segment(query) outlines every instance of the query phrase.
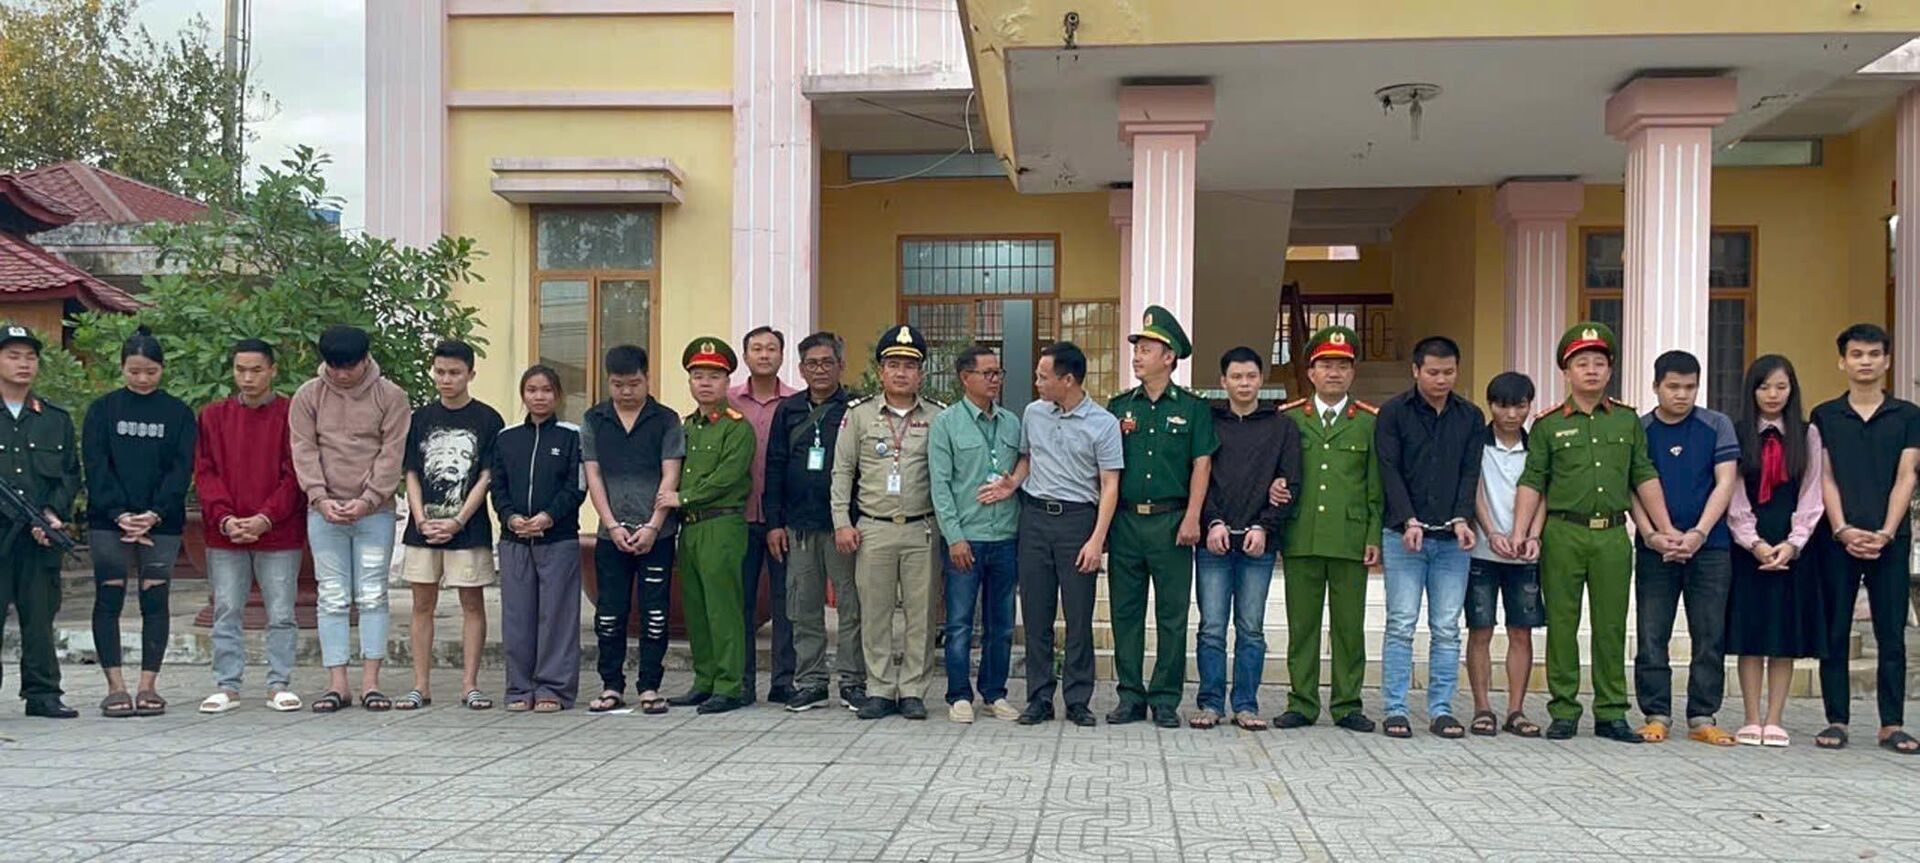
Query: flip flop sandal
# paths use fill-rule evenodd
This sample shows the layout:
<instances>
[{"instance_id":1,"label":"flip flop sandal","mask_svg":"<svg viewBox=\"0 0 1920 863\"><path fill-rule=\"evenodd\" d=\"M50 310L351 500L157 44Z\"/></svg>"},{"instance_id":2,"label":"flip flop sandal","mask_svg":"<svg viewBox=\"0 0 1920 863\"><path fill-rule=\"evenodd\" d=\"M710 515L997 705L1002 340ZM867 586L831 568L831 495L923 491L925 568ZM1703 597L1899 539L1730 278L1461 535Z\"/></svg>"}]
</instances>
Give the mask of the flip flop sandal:
<instances>
[{"instance_id":1,"label":"flip flop sandal","mask_svg":"<svg viewBox=\"0 0 1920 863\"><path fill-rule=\"evenodd\" d=\"M99 704L102 715L108 718L127 718L135 715L135 704L132 696L125 692L111 693Z\"/></svg>"},{"instance_id":2,"label":"flip flop sandal","mask_svg":"<svg viewBox=\"0 0 1920 863\"><path fill-rule=\"evenodd\" d=\"M1459 739L1464 737L1467 729L1456 719L1450 715L1442 715L1433 719L1430 724L1430 733L1446 739Z\"/></svg>"},{"instance_id":3,"label":"flip flop sandal","mask_svg":"<svg viewBox=\"0 0 1920 863\"><path fill-rule=\"evenodd\" d=\"M1836 750L1843 749L1848 745L1849 737L1846 727L1834 723L1815 736L1816 747L1823 749Z\"/></svg>"},{"instance_id":4,"label":"flip flop sandal","mask_svg":"<svg viewBox=\"0 0 1920 863\"><path fill-rule=\"evenodd\" d=\"M543 699L536 702L533 708L533 712L537 713L548 714L560 712L564 709L564 705L557 700Z\"/></svg>"},{"instance_id":5,"label":"flip flop sandal","mask_svg":"<svg viewBox=\"0 0 1920 863\"><path fill-rule=\"evenodd\" d=\"M588 713L604 713L625 707L624 699L617 693L606 691L592 701L588 709Z\"/></svg>"},{"instance_id":6,"label":"flip flop sandal","mask_svg":"<svg viewBox=\"0 0 1920 863\"><path fill-rule=\"evenodd\" d=\"M361 702L364 709L371 712L385 712L391 710L393 706L393 701L378 690L370 690L361 695Z\"/></svg>"},{"instance_id":7,"label":"flip flop sandal","mask_svg":"<svg viewBox=\"0 0 1920 863\"><path fill-rule=\"evenodd\" d=\"M1483 710L1475 713L1471 721L1470 730L1475 736L1492 737L1497 736L1500 730L1498 716L1490 710Z\"/></svg>"},{"instance_id":8,"label":"flip flop sandal","mask_svg":"<svg viewBox=\"0 0 1920 863\"><path fill-rule=\"evenodd\" d=\"M1188 723L1190 728L1201 730L1207 730L1215 728L1219 724L1221 717L1219 713L1211 709L1202 709L1189 718Z\"/></svg>"},{"instance_id":9,"label":"flip flop sandal","mask_svg":"<svg viewBox=\"0 0 1920 863\"><path fill-rule=\"evenodd\" d=\"M338 712L341 708L352 705L351 697L335 691L328 691L315 700L311 708L314 713L328 714Z\"/></svg>"},{"instance_id":10,"label":"flip flop sandal","mask_svg":"<svg viewBox=\"0 0 1920 863\"><path fill-rule=\"evenodd\" d=\"M1920 741L1902 729L1893 733L1878 743L1883 748L1904 755L1913 755L1920 752Z\"/></svg>"},{"instance_id":11,"label":"flip flop sandal","mask_svg":"<svg viewBox=\"0 0 1920 863\"><path fill-rule=\"evenodd\" d=\"M1541 727L1529 719L1520 711L1511 712L1502 726L1502 730L1523 738L1539 738L1542 733Z\"/></svg>"},{"instance_id":12,"label":"flip flop sandal","mask_svg":"<svg viewBox=\"0 0 1920 863\"><path fill-rule=\"evenodd\" d=\"M494 705L493 701L477 689L467 691L462 700L463 705L469 709L477 711L491 709Z\"/></svg>"},{"instance_id":13,"label":"flip flop sandal","mask_svg":"<svg viewBox=\"0 0 1920 863\"><path fill-rule=\"evenodd\" d=\"M524 699L514 699L507 702L504 708L506 712L517 713L529 712L533 707L533 703Z\"/></svg>"},{"instance_id":14,"label":"flip flop sandal","mask_svg":"<svg viewBox=\"0 0 1920 863\"><path fill-rule=\"evenodd\" d=\"M417 689L412 689L393 702L393 709L401 711L412 711L432 705L432 699Z\"/></svg>"},{"instance_id":15,"label":"flip flop sandal","mask_svg":"<svg viewBox=\"0 0 1920 863\"><path fill-rule=\"evenodd\" d=\"M1233 716L1233 724L1240 729L1250 731L1266 731L1269 727L1267 721L1250 711L1240 711Z\"/></svg>"},{"instance_id":16,"label":"flip flop sandal","mask_svg":"<svg viewBox=\"0 0 1920 863\"><path fill-rule=\"evenodd\" d=\"M169 703L156 692L151 690L144 690L135 695L135 715L144 717L164 715Z\"/></svg>"},{"instance_id":17,"label":"flip flop sandal","mask_svg":"<svg viewBox=\"0 0 1920 863\"><path fill-rule=\"evenodd\" d=\"M661 715L669 712L671 703L668 698L657 697L652 699L644 699L640 701L641 712L646 715Z\"/></svg>"},{"instance_id":18,"label":"flip flop sandal","mask_svg":"<svg viewBox=\"0 0 1920 863\"><path fill-rule=\"evenodd\" d=\"M1411 724L1406 716L1389 716L1382 723L1383 734L1388 737L1398 739L1406 739L1412 736Z\"/></svg>"},{"instance_id":19,"label":"flip flop sandal","mask_svg":"<svg viewBox=\"0 0 1920 863\"><path fill-rule=\"evenodd\" d=\"M239 706L238 700L222 691L210 695L199 704L198 712L204 714L220 714L231 711Z\"/></svg>"}]
</instances>

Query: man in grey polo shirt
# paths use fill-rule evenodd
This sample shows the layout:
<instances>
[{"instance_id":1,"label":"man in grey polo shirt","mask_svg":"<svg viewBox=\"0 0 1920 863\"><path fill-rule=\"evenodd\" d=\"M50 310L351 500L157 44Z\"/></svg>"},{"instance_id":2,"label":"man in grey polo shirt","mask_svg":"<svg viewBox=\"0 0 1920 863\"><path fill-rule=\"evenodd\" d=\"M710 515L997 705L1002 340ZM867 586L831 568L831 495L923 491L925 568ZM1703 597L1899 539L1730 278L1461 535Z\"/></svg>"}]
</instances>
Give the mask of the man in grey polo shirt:
<instances>
[{"instance_id":1,"label":"man in grey polo shirt","mask_svg":"<svg viewBox=\"0 0 1920 863\"><path fill-rule=\"evenodd\" d=\"M1042 350L1034 381L1041 399L1030 404L1024 412L1019 461L1007 484L1021 488L1017 567L1020 599L1024 612L1028 698L1018 724L1034 725L1054 718L1054 622L1057 608L1064 603L1066 638L1063 691L1067 720L1084 727L1097 724L1089 705L1094 687L1093 613L1097 575L1118 499L1119 472L1124 463L1120 426L1114 416L1085 395L1084 382L1087 366L1085 354L1071 342L1057 342Z\"/></svg>"}]
</instances>

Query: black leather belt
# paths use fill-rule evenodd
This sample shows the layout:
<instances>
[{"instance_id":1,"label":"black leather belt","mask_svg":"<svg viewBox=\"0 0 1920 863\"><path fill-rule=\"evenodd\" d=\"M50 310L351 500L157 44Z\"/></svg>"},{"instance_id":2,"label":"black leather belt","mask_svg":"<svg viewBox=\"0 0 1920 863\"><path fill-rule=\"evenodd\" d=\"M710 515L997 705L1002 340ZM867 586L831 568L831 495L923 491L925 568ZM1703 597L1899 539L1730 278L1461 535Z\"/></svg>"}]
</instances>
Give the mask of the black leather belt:
<instances>
[{"instance_id":1,"label":"black leather belt","mask_svg":"<svg viewBox=\"0 0 1920 863\"><path fill-rule=\"evenodd\" d=\"M863 517L898 525L902 525L919 522L932 517L933 513L923 513L916 515L908 516L904 515L882 516L867 514Z\"/></svg>"},{"instance_id":2,"label":"black leather belt","mask_svg":"<svg viewBox=\"0 0 1920 863\"><path fill-rule=\"evenodd\" d=\"M1061 501L1044 499L1027 495L1022 495L1023 502L1036 511L1051 516L1057 516L1094 509L1095 505L1090 503L1075 501Z\"/></svg>"},{"instance_id":3,"label":"black leather belt","mask_svg":"<svg viewBox=\"0 0 1920 863\"><path fill-rule=\"evenodd\" d=\"M721 507L709 509L685 511L682 516L684 523L692 524L702 521L725 516L743 514L745 511L744 507Z\"/></svg>"},{"instance_id":4,"label":"black leather belt","mask_svg":"<svg viewBox=\"0 0 1920 863\"><path fill-rule=\"evenodd\" d=\"M1184 499L1164 500L1149 503L1127 504L1123 507L1124 511L1141 516L1148 516L1186 510L1187 501Z\"/></svg>"},{"instance_id":5,"label":"black leather belt","mask_svg":"<svg viewBox=\"0 0 1920 863\"><path fill-rule=\"evenodd\" d=\"M1592 530L1605 530L1626 525L1627 515L1623 513L1603 514L1594 514L1557 511L1548 512L1549 517L1562 521L1586 527Z\"/></svg>"}]
</instances>

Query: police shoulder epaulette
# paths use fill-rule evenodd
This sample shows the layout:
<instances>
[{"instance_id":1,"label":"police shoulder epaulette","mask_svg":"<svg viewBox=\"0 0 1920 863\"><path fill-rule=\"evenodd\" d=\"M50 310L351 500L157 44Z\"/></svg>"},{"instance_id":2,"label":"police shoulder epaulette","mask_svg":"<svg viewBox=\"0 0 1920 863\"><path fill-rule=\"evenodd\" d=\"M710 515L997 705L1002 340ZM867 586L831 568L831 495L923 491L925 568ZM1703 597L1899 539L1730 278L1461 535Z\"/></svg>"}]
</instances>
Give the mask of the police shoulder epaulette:
<instances>
[{"instance_id":1,"label":"police shoulder epaulette","mask_svg":"<svg viewBox=\"0 0 1920 863\"><path fill-rule=\"evenodd\" d=\"M1631 411L1636 409L1634 407L1617 398L1608 397L1607 402L1611 404Z\"/></svg>"},{"instance_id":2,"label":"police shoulder epaulette","mask_svg":"<svg viewBox=\"0 0 1920 863\"><path fill-rule=\"evenodd\" d=\"M1301 398L1281 404L1278 408L1279 412L1284 412L1305 405L1309 399Z\"/></svg>"},{"instance_id":3,"label":"police shoulder epaulette","mask_svg":"<svg viewBox=\"0 0 1920 863\"><path fill-rule=\"evenodd\" d=\"M870 400L870 397L864 396L857 396L848 400L845 406L848 410L857 407Z\"/></svg>"},{"instance_id":4,"label":"police shoulder epaulette","mask_svg":"<svg viewBox=\"0 0 1920 863\"><path fill-rule=\"evenodd\" d=\"M1367 402L1356 399L1353 402L1353 407L1358 410L1367 412L1372 415L1377 415L1379 412L1379 408Z\"/></svg>"},{"instance_id":5,"label":"police shoulder epaulette","mask_svg":"<svg viewBox=\"0 0 1920 863\"><path fill-rule=\"evenodd\" d=\"M732 407L728 407L724 414L730 419L735 420L744 420L744 415Z\"/></svg>"},{"instance_id":6,"label":"police shoulder epaulette","mask_svg":"<svg viewBox=\"0 0 1920 863\"><path fill-rule=\"evenodd\" d=\"M1534 417L1535 421L1543 419L1563 410L1563 405L1556 404L1543 410Z\"/></svg>"}]
</instances>

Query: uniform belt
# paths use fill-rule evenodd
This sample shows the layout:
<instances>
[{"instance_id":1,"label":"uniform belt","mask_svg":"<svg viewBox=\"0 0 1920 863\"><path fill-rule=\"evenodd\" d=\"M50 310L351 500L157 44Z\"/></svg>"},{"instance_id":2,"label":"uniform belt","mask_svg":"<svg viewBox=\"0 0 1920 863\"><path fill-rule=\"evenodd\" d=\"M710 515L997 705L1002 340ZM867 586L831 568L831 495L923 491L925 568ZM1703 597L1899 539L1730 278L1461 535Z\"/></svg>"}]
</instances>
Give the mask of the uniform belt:
<instances>
[{"instance_id":1,"label":"uniform belt","mask_svg":"<svg viewBox=\"0 0 1920 863\"><path fill-rule=\"evenodd\" d=\"M910 516L906 515L882 516L871 514L865 514L864 517L897 525L901 525L920 522L934 515L930 512Z\"/></svg>"},{"instance_id":2,"label":"uniform belt","mask_svg":"<svg viewBox=\"0 0 1920 863\"><path fill-rule=\"evenodd\" d=\"M1593 530L1603 530L1623 526L1628 518L1624 513L1602 514L1581 513L1561 511L1548 512L1549 517L1586 527Z\"/></svg>"},{"instance_id":3,"label":"uniform belt","mask_svg":"<svg viewBox=\"0 0 1920 863\"><path fill-rule=\"evenodd\" d=\"M701 510L689 510L682 513L683 523L690 524L724 516L744 514L745 507L718 507Z\"/></svg>"},{"instance_id":4,"label":"uniform belt","mask_svg":"<svg viewBox=\"0 0 1920 863\"><path fill-rule=\"evenodd\" d=\"M1155 515L1178 511L1183 511L1186 507L1186 499L1176 499L1164 500L1148 503L1126 504L1124 508L1126 512L1141 516Z\"/></svg>"},{"instance_id":5,"label":"uniform belt","mask_svg":"<svg viewBox=\"0 0 1920 863\"><path fill-rule=\"evenodd\" d=\"M1092 509L1096 506L1090 503L1077 501L1061 501L1045 499L1023 494L1022 498L1025 503L1036 510L1050 516L1057 516Z\"/></svg>"}]
</instances>

